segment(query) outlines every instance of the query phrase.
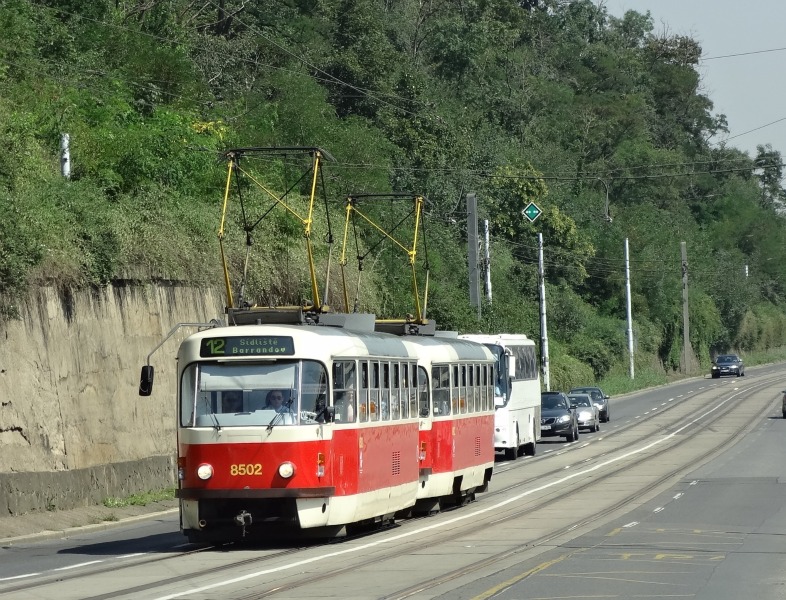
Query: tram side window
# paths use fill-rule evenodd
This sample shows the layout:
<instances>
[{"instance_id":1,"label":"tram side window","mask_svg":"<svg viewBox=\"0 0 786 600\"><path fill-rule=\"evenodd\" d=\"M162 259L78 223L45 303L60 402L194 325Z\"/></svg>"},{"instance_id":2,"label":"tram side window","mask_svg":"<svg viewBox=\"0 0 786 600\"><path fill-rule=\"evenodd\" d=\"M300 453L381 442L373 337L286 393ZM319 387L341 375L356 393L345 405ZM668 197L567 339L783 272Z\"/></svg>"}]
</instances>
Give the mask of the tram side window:
<instances>
[{"instance_id":1,"label":"tram side window","mask_svg":"<svg viewBox=\"0 0 786 600\"><path fill-rule=\"evenodd\" d=\"M328 380L325 368L322 364L315 361L305 360L302 364L301 410L316 413L318 422L324 421L324 409L327 405L328 401L327 392L327 384Z\"/></svg>"},{"instance_id":2,"label":"tram side window","mask_svg":"<svg viewBox=\"0 0 786 600\"><path fill-rule=\"evenodd\" d=\"M392 420L399 420L401 412L400 407L401 381L400 377L401 365L397 362L390 365L392 373L391 376L390 407Z\"/></svg>"},{"instance_id":3,"label":"tram side window","mask_svg":"<svg viewBox=\"0 0 786 600\"><path fill-rule=\"evenodd\" d=\"M377 361L370 361L371 374L371 382L369 390L369 420L378 422L380 413L380 363Z\"/></svg>"},{"instance_id":4,"label":"tram side window","mask_svg":"<svg viewBox=\"0 0 786 600\"><path fill-rule=\"evenodd\" d=\"M491 365L482 365L480 368L480 373L483 380L481 383L481 396L483 399L483 410L491 410L491 406L494 401L491 392L491 387L490 383L491 379L489 375L489 369L491 369Z\"/></svg>"},{"instance_id":5,"label":"tram side window","mask_svg":"<svg viewBox=\"0 0 786 600\"><path fill-rule=\"evenodd\" d=\"M404 363L399 365L399 377L400 383L399 396L400 418L405 419L409 418L409 403L410 389L409 384L410 380L409 375L409 363Z\"/></svg>"},{"instance_id":6,"label":"tram side window","mask_svg":"<svg viewBox=\"0 0 786 600\"><path fill-rule=\"evenodd\" d=\"M429 399L429 384L428 375L426 369L422 367L417 367L413 364L411 367L411 373L416 380L412 387L413 393L411 397L415 398L414 390L417 390L417 400L419 407L419 413L415 412L415 407L413 406L412 417L418 414L422 417L426 417L430 414ZM449 398L447 395L444 400L445 406L449 408ZM436 414L436 401L434 401L434 414ZM414 376L417 371L417 377Z\"/></svg>"},{"instance_id":7,"label":"tram side window","mask_svg":"<svg viewBox=\"0 0 786 600\"><path fill-rule=\"evenodd\" d=\"M360 386L358 392L358 417L361 422L365 422L369 420L368 397L370 381L370 374L369 363L366 361L361 361L360 364Z\"/></svg>"},{"instance_id":8,"label":"tram side window","mask_svg":"<svg viewBox=\"0 0 786 600\"><path fill-rule=\"evenodd\" d=\"M355 403L356 382L356 366L355 361L336 361L333 365L333 376L334 392L333 401L335 409L335 418L336 422L345 423L354 423L357 412Z\"/></svg>"},{"instance_id":9,"label":"tram side window","mask_svg":"<svg viewBox=\"0 0 786 600\"><path fill-rule=\"evenodd\" d=\"M434 366L432 369L432 395L434 404L433 413L436 416L443 416L451 414L450 370L448 366Z\"/></svg>"},{"instance_id":10,"label":"tram side window","mask_svg":"<svg viewBox=\"0 0 786 600\"><path fill-rule=\"evenodd\" d=\"M461 413L467 413L467 365L460 365L460 381L459 402Z\"/></svg>"},{"instance_id":11,"label":"tram side window","mask_svg":"<svg viewBox=\"0 0 786 600\"><path fill-rule=\"evenodd\" d=\"M418 367L413 363L409 365L410 381L410 394L409 398L410 402L409 407L411 418L419 416L419 407L421 416L424 408L428 406L428 403L424 406L420 398L421 389L426 385L426 392L428 395L428 381L425 375L426 371L422 367ZM431 413L427 410L425 417Z\"/></svg>"},{"instance_id":12,"label":"tram side window","mask_svg":"<svg viewBox=\"0 0 786 600\"><path fill-rule=\"evenodd\" d=\"M477 381L479 398L480 405L478 406L478 410L488 410L488 392L487 387L486 369L489 368L485 365L478 365L478 377Z\"/></svg>"},{"instance_id":13,"label":"tram side window","mask_svg":"<svg viewBox=\"0 0 786 600\"><path fill-rule=\"evenodd\" d=\"M467 394L467 411L471 413L476 411L475 404L476 387L475 370L475 365L468 365L467 368L468 381Z\"/></svg>"},{"instance_id":14,"label":"tram side window","mask_svg":"<svg viewBox=\"0 0 786 600\"><path fill-rule=\"evenodd\" d=\"M391 382L390 373L390 362L380 362L380 369L381 376L380 383L380 420L389 420L391 411L390 410Z\"/></svg>"}]
</instances>

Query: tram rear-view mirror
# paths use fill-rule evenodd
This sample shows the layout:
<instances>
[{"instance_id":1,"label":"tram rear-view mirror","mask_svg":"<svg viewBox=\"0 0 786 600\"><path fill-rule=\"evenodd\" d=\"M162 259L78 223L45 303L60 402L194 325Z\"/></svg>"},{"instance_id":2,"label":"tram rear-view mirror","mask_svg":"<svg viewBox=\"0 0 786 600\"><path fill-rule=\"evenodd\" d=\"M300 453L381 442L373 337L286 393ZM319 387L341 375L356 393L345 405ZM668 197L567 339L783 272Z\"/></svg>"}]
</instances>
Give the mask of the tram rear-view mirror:
<instances>
[{"instance_id":1,"label":"tram rear-view mirror","mask_svg":"<svg viewBox=\"0 0 786 600\"><path fill-rule=\"evenodd\" d=\"M141 372L139 388L139 396L151 396L154 377L154 369L152 365L143 365Z\"/></svg>"}]
</instances>

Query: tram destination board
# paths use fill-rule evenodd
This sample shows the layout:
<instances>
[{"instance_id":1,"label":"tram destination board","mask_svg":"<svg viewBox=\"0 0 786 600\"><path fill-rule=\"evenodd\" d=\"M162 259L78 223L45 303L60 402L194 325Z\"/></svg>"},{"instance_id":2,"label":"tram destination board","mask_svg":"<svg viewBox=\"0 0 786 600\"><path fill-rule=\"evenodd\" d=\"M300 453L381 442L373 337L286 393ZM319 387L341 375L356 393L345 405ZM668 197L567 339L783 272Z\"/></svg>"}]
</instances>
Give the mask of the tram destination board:
<instances>
[{"instance_id":1,"label":"tram destination board","mask_svg":"<svg viewBox=\"0 0 786 600\"><path fill-rule=\"evenodd\" d=\"M295 355L293 338L289 336L256 335L252 336L212 337L201 340L200 357L252 356Z\"/></svg>"}]
</instances>

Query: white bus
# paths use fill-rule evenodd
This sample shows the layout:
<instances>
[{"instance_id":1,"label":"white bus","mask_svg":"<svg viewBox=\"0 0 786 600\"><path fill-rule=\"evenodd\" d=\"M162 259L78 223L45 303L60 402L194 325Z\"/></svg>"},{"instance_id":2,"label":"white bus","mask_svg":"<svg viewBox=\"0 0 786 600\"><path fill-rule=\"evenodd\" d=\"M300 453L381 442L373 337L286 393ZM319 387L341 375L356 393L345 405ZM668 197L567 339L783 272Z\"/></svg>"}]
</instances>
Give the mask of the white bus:
<instances>
[{"instance_id":1,"label":"white bus","mask_svg":"<svg viewBox=\"0 0 786 600\"><path fill-rule=\"evenodd\" d=\"M535 455L537 442L540 438L540 399L541 387L535 342L523 334L467 334L458 337L482 343L489 347L497 360L495 390L495 427L494 438L495 450L504 452L506 459L515 460L517 456L526 455L531 456Z\"/></svg>"}]
</instances>

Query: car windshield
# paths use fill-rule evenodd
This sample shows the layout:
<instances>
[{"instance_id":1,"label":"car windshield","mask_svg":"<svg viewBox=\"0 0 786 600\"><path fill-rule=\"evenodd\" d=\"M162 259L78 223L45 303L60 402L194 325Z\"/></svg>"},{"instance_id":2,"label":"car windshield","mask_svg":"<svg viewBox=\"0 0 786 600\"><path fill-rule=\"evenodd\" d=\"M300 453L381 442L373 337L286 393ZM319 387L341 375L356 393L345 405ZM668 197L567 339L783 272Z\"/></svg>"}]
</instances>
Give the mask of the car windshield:
<instances>
[{"instance_id":1,"label":"car windshield","mask_svg":"<svg viewBox=\"0 0 786 600\"><path fill-rule=\"evenodd\" d=\"M715 361L719 364L722 363L734 363L738 361L738 357L733 355L727 355L723 356L718 356L717 360Z\"/></svg>"},{"instance_id":2,"label":"car windshield","mask_svg":"<svg viewBox=\"0 0 786 600\"><path fill-rule=\"evenodd\" d=\"M588 407L592 405L590 398L586 395L582 395L580 396L570 396L571 402L578 406L586 406Z\"/></svg>"},{"instance_id":3,"label":"car windshield","mask_svg":"<svg viewBox=\"0 0 786 600\"><path fill-rule=\"evenodd\" d=\"M542 408L549 409L563 408L567 408L563 399L559 396L543 396L541 400L542 404Z\"/></svg>"}]
</instances>

